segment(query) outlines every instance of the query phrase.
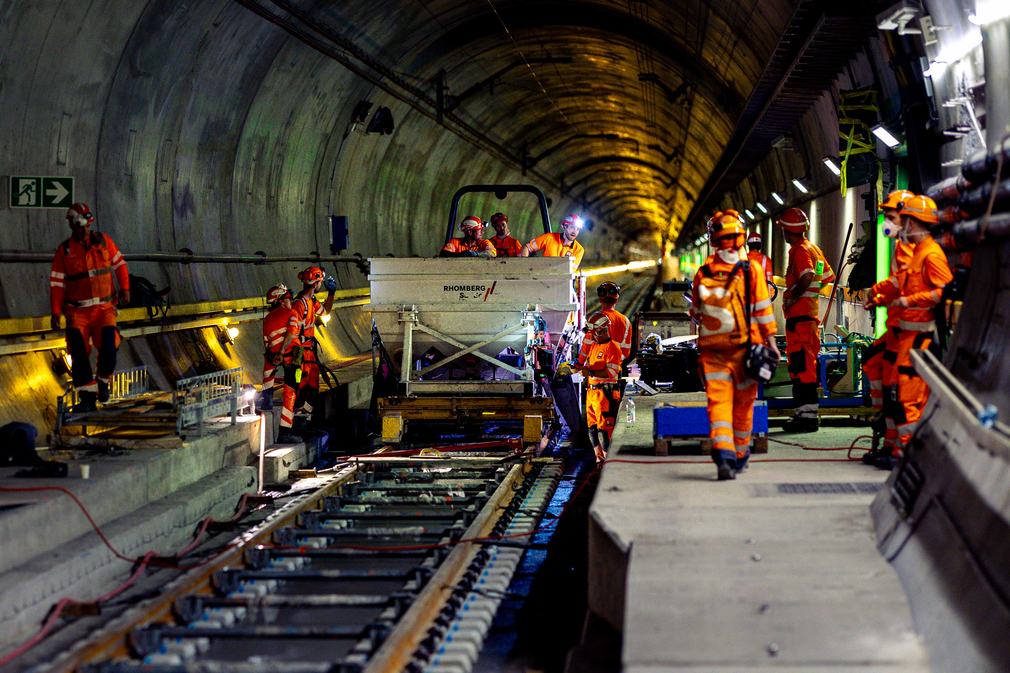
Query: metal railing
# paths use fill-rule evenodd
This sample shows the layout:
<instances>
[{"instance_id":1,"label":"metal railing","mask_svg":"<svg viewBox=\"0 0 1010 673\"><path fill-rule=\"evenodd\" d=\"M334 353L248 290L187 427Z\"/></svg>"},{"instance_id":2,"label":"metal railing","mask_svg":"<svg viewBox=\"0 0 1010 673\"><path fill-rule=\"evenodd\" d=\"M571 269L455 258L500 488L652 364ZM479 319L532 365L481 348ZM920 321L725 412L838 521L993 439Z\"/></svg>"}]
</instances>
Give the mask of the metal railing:
<instances>
[{"instance_id":1,"label":"metal railing","mask_svg":"<svg viewBox=\"0 0 1010 673\"><path fill-rule=\"evenodd\" d=\"M241 401L244 368L243 367L182 379L177 382L173 402L177 410L176 432L182 436L184 428L196 425L198 436L203 434L205 420L230 413L232 426L237 424L238 409L249 404Z\"/></svg>"}]
</instances>

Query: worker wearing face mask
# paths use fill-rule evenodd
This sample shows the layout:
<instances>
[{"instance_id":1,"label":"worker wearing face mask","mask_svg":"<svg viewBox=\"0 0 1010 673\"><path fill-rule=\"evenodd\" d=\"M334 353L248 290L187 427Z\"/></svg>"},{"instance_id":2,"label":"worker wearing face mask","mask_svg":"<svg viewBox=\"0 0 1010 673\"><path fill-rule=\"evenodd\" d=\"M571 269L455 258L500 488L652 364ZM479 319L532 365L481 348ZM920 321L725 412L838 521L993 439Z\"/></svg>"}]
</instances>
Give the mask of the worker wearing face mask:
<instances>
[{"instance_id":1,"label":"worker wearing face mask","mask_svg":"<svg viewBox=\"0 0 1010 673\"><path fill-rule=\"evenodd\" d=\"M887 350L895 353L895 361L883 382L883 411L889 437L894 447L891 456L881 456L875 464L884 468L893 467L904 453L914 432L928 397L928 386L917 374L911 362L911 350L926 350L932 344L935 329L934 308L941 300L943 288L953 277L942 249L931 237L929 225L938 223L936 203L928 197L915 195L903 200L897 209L900 217L899 240L915 247L908 266L872 287L863 306L868 309L878 306L888 306L897 311L898 324L887 329Z\"/></svg>"}]
</instances>

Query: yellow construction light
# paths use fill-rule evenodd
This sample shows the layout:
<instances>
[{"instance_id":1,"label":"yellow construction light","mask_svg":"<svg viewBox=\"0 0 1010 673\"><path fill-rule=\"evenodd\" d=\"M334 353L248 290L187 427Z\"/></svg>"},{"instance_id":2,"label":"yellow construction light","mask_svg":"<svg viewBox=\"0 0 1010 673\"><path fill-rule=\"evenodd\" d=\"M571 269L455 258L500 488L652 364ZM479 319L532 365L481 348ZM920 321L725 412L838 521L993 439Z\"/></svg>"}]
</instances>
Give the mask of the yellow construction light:
<instances>
[{"instance_id":1,"label":"yellow construction light","mask_svg":"<svg viewBox=\"0 0 1010 673\"><path fill-rule=\"evenodd\" d=\"M229 327L227 330L227 335L232 343L237 337L239 333L239 329L236 327Z\"/></svg>"},{"instance_id":2,"label":"yellow construction light","mask_svg":"<svg viewBox=\"0 0 1010 673\"><path fill-rule=\"evenodd\" d=\"M658 262L655 260L643 260L641 261L631 262L627 264L605 267L584 271L583 274L586 277L591 277L601 275L618 273L643 269L657 266Z\"/></svg>"}]
</instances>

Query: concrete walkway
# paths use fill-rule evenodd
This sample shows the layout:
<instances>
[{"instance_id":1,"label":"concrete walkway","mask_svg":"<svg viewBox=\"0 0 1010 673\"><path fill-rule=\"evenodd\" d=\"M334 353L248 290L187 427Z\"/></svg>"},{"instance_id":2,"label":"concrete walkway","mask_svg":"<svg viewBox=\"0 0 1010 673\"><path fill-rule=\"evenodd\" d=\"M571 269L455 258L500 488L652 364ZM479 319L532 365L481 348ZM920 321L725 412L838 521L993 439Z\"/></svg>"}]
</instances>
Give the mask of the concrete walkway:
<instances>
[{"instance_id":1,"label":"concrete walkway","mask_svg":"<svg viewBox=\"0 0 1010 673\"><path fill-rule=\"evenodd\" d=\"M634 673L687 670L708 673L777 668L793 671L928 671L925 648L915 633L908 602L896 575L877 551L868 506L888 474L857 462L842 462L847 451L812 451L771 442L768 454L753 456L751 466L733 481L717 482L715 466L694 444L673 445L670 457L653 456L652 408L661 401L685 401L686 395L666 394L655 397L635 397L638 421L627 424L622 409L610 459L604 468L590 513L589 608L623 633L622 669ZM817 434L783 435L774 420L769 437L817 447L848 447L867 428L843 426L844 420L827 419Z\"/></svg>"}]
</instances>

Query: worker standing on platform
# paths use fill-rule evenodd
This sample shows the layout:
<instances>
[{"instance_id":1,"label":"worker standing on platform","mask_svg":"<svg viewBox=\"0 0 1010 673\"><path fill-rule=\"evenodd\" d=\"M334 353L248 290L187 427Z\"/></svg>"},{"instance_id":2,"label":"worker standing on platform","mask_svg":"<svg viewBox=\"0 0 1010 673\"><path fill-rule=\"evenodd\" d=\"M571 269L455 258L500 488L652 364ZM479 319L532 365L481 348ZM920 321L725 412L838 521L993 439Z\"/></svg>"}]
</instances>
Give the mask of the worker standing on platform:
<instances>
[{"instance_id":1,"label":"worker standing on platform","mask_svg":"<svg viewBox=\"0 0 1010 673\"><path fill-rule=\"evenodd\" d=\"M873 431L873 448L862 457L863 462L872 465L881 457L890 458L895 450L894 441L897 435L895 430L888 432L884 416L883 383L885 376L890 377L890 371L897 358L897 353L887 349L888 337L891 328L898 326L900 309L888 309L884 333L874 341L863 354L864 362L862 369L866 376L869 384L872 407L878 415L871 424ZM894 276L899 271L906 268L912 257L915 246L899 239L898 234L901 228L901 217L904 204L917 195L907 190L898 190L890 193L884 203L879 204L884 214L884 221L881 226L881 230L885 237L895 239L895 246L890 265L890 275ZM877 445L881 437L883 437L882 447Z\"/></svg>"},{"instance_id":2,"label":"worker standing on platform","mask_svg":"<svg viewBox=\"0 0 1010 673\"><path fill-rule=\"evenodd\" d=\"M273 400L276 369L278 365L274 363L275 356L280 355L279 363L285 365L285 386L291 385L292 393L292 407L297 388L291 364L291 347L285 352L281 352L281 347L284 342L292 309L292 291L283 284L278 284L269 290L265 298L270 312L265 316L263 326L264 350L264 366L259 408L263 410L273 409ZM286 356L287 362L283 362Z\"/></svg>"},{"instance_id":3,"label":"worker standing on platform","mask_svg":"<svg viewBox=\"0 0 1010 673\"><path fill-rule=\"evenodd\" d=\"M622 358L627 358L630 354L630 343L631 335L630 322L626 316L616 310L615 306L620 294L620 288L614 281L605 281L598 286L597 291L598 297L601 304L601 312L610 319L610 335L621 350ZM580 366L584 363L594 341L587 332L583 339L577 361Z\"/></svg>"},{"instance_id":4,"label":"worker standing on platform","mask_svg":"<svg viewBox=\"0 0 1010 673\"><path fill-rule=\"evenodd\" d=\"M584 365L574 365L573 370L583 373L588 379L589 387L586 397L586 413L589 436L598 463L606 460L614 428L620 400L620 392L617 388L622 358L621 350L615 341L610 337L610 319L601 311L587 318L588 334L593 341Z\"/></svg>"},{"instance_id":5,"label":"worker standing on platform","mask_svg":"<svg viewBox=\"0 0 1010 673\"><path fill-rule=\"evenodd\" d=\"M464 218L459 226L463 234L463 238L451 238L440 252L439 257L480 257L491 258L496 257L496 250L490 241L483 239L483 231L486 226L479 217L471 215Z\"/></svg>"},{"instance_id":6,"label":"worker standing on platform","mask_svg":"<svg viewBox=\"0 0 1010 673\"><path fill-rule=\"evenodd\" d=\"M734 479L736 474L745 467L749 458L754 404L757 394L757 382L744 372L744 361L750 343L764 343L778 356L774 311L762 271L739 253L744 244L745 230L737 216L724 214L718 217L712 227L713 260L699 268L693 283L691 314L699 323L698 346L700 363L704 378L713 457L719 480Z\"/></svg>"},{"instance_id":7,"label":"worker standing on platform","mask_svg":"<svg viewBox=\"0 0 1010 673\"><path fill-rule=\"evenodd\" d=\"M121 253L115 243L108 235L90 231L95 218L85 203L75 203L68 210L66 216L72 235L57 248L52 264L50 277L51 329L59 330L61 315L66 314L66 341L72 361L72 380L78 394L77 412L96 411L96 402L106 402L109 398L111 381L115 368L120 337L117 327L117 302L125 306L130 300L128 269ZM90 356L92 345L97 349L96 375L91 371Z\"/></svg>"},{"instance_id":8,"label":"worker standing on platform","mask_svg":"<svg viewBox=\"0 0 1010 673\"><path fill-rule=\"evenodd\" d=\"M762 235L757 231L753 231L747 238L747 245L749 249L747 257L751 264L757 265L762 272L767 282L772 282L773 278L773 273L772 260L766 255L761 252L762 242Z\"/></svg>"},{"instance_id":9,"label":"worker standing on platform","mask_svg":"<svg viewBox=\"0 0 1010 673\"><path fill-rule=\"evenodd\" d=\"M491 216L490 220L491 226L496 230L496 235L490 241L496 250L496 257L519 257L522 249L522 245L516 238L512 237L508 225L508 219L505 214L498 212Z\"/></svg>"},{"instance_id":10,"label":"worker standing on platform","mask_svg":"<svg viewBox=\"0 0 1010 673\"><path fill-rule=\"evenodd\" d=\"M562 223L562 233L545 233L524 245L521 252L521 256L526 257L535 252L542 250L544 257L573 257L575 261L575 269L579 270L585 251L584 247L575 240L584 225L583 219L574 215L569 215Z\"/></svg>"},{"instance_id":11,"label":"worker standing on platform","mask_svg":"<svg viewBox=\"0 0 1010 673\"><path fill-rule=\"evenodd\" d=\"M864 304L866 308L886 305L898 310L898 325L887 328L887 350L896 353L896 360L884 379L883 411L887 427L887 433L894 447L891 456L881 456L876 463L879 467L890 468L902 457L920 418L929 394L928 387L915 371L910 355L912 350L926 350L931 345L935 328L934 308L940 303L944 286L953 278L944 253L930 235L929 226L938 224L937 210L934 200L924 196L915 195L904 199L900 208L901 228L898 233L901 241L914 245L913 255L907 266L889 278L873 286Z\"/></svg>"},{"instance_id":12,"label":"worker standing on platform","mask_svg":"<svg viewBox=\"0 0 1010 673\"><path fill-rule=\"evenodd\" d=\"M819 326L819 298L822 285L834 281L834 273L821 250L805 237L810 225L807 216L800 208L788 208L775 224L783 228L786 241L790 246L785 276L786 288L783 293L783 310L786 320L786 335L789 376L793 384L794 417L782 427L787 432L813 432L819 428L818 357L820 347Z\"/></svg>"}]
</instances>

